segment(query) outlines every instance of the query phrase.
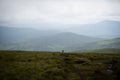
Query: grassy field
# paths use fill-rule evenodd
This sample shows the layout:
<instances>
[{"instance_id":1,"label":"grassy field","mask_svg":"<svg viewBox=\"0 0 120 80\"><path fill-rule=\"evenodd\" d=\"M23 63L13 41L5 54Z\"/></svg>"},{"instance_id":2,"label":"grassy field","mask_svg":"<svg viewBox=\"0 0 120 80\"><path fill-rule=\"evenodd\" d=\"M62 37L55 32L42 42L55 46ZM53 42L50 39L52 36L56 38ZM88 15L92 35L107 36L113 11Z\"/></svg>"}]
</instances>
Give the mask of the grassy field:
<instances>
[{"instance_id":1,"label":"grassy field","mask_svg":"<svg viewBox=\"0 0 120 80\"><path fill-rule=\"evenodd\" d=\"M43 52L17 51L0 51L0 80L120 80L120 54L115 53L115 54L110 53L104 54L106 53L64 53L64 54L57 52Z\"/></svg>"}]
</instances>

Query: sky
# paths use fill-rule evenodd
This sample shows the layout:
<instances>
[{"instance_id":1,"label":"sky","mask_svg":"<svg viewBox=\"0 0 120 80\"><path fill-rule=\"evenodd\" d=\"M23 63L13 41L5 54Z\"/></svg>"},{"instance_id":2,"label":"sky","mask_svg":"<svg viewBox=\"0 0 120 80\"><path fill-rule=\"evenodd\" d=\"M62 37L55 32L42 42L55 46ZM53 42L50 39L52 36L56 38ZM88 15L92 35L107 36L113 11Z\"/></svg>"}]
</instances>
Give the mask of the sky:
<instances>
[{"instance_id":1,"label":"sky","mask_svg":"<svg viewBox=\"0 0 120 80\"><path fill-rule=\"evenodd\" d=\"M106 20L115 20L120 21L120 0L0 0L0 21L1 23L5 23L20 24L27 24L31 23L36 24L86 24L93 23Z\"/></svg>"}]
</instances>

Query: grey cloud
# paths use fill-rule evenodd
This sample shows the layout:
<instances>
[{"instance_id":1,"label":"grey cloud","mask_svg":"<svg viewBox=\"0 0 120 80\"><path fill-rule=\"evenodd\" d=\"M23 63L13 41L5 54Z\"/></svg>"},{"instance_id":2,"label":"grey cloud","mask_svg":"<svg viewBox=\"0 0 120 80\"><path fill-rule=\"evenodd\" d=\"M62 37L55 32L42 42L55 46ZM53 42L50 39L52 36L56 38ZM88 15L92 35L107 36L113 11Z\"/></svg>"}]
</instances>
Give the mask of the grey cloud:
<instances>
[{"instance_id":1,"label":"grey cloud","mask_svg":"<svg viewBox=\"0 0 120 80\"><path fill-rule=\"evenodd\" d=\"M120 15L120 9L119 11L120 4L120 0L83 0L85 1L81 0L0 0L0 21L13 22L20 22L22 23L31 21L35 22L34 21L38 22L42 21L46 23L67 23L67 24L71 23L75 24L82 23L90 23L91 21L93 22L97 20L101 20L99 21L106 19L110 19L106 17L110 16L112 19L112 17L117 16L119 17ZM118 18L117 20L119 20Z\"/></svg>"}]
</instances>

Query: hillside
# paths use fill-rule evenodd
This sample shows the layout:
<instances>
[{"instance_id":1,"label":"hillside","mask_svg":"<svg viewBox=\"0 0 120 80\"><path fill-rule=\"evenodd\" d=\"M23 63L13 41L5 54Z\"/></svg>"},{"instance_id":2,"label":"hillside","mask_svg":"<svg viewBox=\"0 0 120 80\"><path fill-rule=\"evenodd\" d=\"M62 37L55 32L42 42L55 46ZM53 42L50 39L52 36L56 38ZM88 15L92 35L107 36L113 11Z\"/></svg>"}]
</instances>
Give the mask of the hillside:
<instances>
[{"instance_id":1,"label":"hillside","mask_svg":"<svg viewBox=\"0 0 120 80\"><path fill-rule=\"evenodd\" d=\"M84 46L83 47L83 48L90 49L98 49L111 48L118 48L119 50L120 46L120 38L114 38L116 39L112 39L104 40L100 41L88 44Z\"/></svg>"},{"instance_id":2,"label":"hillside","mask_svg":"<svg viewBox=\"0 0 120 80\"><path fill-rule=\"evenodd\" d=\"M0 26L0 44L6 45L7 44L12 44L21 42L32 39L45 36L48 36L58 33L58 31L48 30L50 31L45 31L37 29L27 28L22 28L12 27Z\"/></svg>"},{"instance_id":3,"label":"hillside","mask_svg":"<svg viewBox=\"0 0 120 80\"><path fill-rule=\"evenodd\" d=\"M81 50L83 51L88 50L103 49L115 48L119 49L120 47L120 38L107 39L101 38L92 37L78 34L70 32L53 31L43 31L34 29L24 28L18 28L4 27L0 27L0 50L19 50L36 51L59 51L63 50L68 51L77 51Z\"/></svg>"},{"instance_id":4,"label":"hillside","mask_svg":"<svg viewBox=\"0 0 120 80\"><path fill-rule=\"evenodd\" d=\"M62 32L64 33L60 33L53 35L49 36L39 37L31 39L21 42L9 45L3 45L3 48L1 44L1 49L7 50L5 49L12 50L31 50L35 51L33 50L38 51L61 51L61 50L66 48L67 47L74 45L76 45L88 43L100 40L102 39L91 37L80 35L74 33L68 32Z\"/></svg>"},{"instance_id":5,"label":"hillside","mask_svg":"<svg viewBox=\"0 0 120 80\"><path fill-rule=\"evenodd\" d=\"M0 80L120 80L120 60L120 56L119 52L118 54L111 53L109 54L101 53L98 54L94 53L83 53L85 54L79 53L67 53L63 54L59 52L43 52L17 51L0 51Z\"/></svg>"},{"instance_id":6,"label":"hillside","mask_svg":"<svg viewBox=\"0 0 120 80\"><path fill-rule=\"evenodd\" d=\"M116 49L120 49L120 38L113 38L115 39L111 39L103 40L95 42L89 43L82 45L81 45L74 47L69 47L65 49L71 49L73 51L74 50L75 51L79 50L84 51L89 50L102 49L112 49L110 48Z\"/></svg>"},{"instance_id":7,"label":"hillside","mask_svg":"<svg viewBox=\"0 0 120 80\"><path fill-rule=\"evenodd\" d=\"M98 49L89 51L87 52L91 52L102 53L119 53L120 51L120 47L119 49L115 48L105 48L103 49Z\"/></svg>"}]
</instances>

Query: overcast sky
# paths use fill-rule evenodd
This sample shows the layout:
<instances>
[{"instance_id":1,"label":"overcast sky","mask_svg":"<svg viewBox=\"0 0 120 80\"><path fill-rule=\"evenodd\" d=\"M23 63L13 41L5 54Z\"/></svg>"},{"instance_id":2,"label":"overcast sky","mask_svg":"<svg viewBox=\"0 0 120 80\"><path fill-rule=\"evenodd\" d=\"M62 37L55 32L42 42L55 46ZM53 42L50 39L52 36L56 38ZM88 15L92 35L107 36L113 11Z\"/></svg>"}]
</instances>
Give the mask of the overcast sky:
<instances>
[{"instance_id":1,"label":"overcast sky","mask_svg":"<svg viewBox=\"0 0 120 80\"><path fill-rule=\"evenodd\" d=\"M41 23L64 24L85 24L92 23L100 21L109 20L115 20L120 21L120 0L0 0L0 22L17 23Z\"/></svg>"}]
</instances>

